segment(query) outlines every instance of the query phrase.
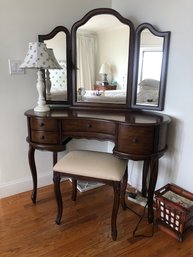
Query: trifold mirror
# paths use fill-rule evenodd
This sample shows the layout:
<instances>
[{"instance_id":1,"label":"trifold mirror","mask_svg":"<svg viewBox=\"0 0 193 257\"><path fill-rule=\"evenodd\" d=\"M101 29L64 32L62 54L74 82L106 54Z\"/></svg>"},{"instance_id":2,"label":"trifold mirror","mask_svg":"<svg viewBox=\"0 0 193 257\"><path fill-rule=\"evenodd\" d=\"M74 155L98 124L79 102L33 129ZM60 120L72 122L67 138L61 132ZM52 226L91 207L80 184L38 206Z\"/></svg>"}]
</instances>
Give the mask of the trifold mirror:
<instances>
[{"instance_id":1,"label":"trifold mirror","mask_svg":"<svg viewBox=\"0 0 193 257\"><path fill-rule=\"evenodd\" d=\"M46 99L48 104L53 105L68 105L90 107L126 109L140 109L163 110L165 94L168 56L170 32L161 32L156 29L150 24L147 23L141 24L135 31L133 23L129 20L121 16L117 11L107 8L98 8L90 11L80 20L72 26L71 35L65 27L61 26L55 28L48 34L38 36L40 42L45 42L49 48L53 48L56 58L63 69L59 70L50 70L49 75L51 82L51 88L46 87Z\"/></svg>"}]
</instances>

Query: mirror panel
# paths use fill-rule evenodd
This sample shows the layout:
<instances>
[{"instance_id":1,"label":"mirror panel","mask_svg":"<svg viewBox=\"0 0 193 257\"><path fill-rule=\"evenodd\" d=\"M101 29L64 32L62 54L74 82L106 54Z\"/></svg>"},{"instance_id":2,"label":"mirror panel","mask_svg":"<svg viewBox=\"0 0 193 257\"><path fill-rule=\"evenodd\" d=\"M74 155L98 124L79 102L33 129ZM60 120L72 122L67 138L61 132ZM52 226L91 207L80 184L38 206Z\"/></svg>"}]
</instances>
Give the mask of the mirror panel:
<instances>
[{"instance_id":1,"label":"mirror panel","mask_svg":"<svg viewBox=\"0 0 193 257\"><path fill-rule=\"evenodd\" d=\"M74 90L74 104L85 105L98 105L102 106L112 104L123 106L130 102L131 94L129 90L131 83L129 74L131 71L132 63L133 41L133 26L129 20L123 18L111 9L96 9L96 10L89 12L84 18L74 25L72 29L73 59L73 63L76 68L73 74Z\"/></svg>"},{"instance_id":2,"label":"mirror panel","mask_svg":"<svg viewBox=\"0 0 193 257\"><path fill-rule=\"evenodd\" d=\"M60 26L55 28L52 32L46 35L39 35L39 40L40 42L44 42L47 46L47 48L52 48L55 56L62 69L52 69L46 70L45 75L46 93L45 91L46 97L46 102L49 104L59 103L60 104L69 102L69 93L70 95L69 84L70 77L69 70L69 56L68 58L69 50L69 34L68 30L64 27Z\"/></svg>"},{"instance_id":3,"label":"mirror panel","mask_svg":"<svg viewBox=\"0 0 193 257\"><path fill-rule=\"evenodd\" d=\"M126 104L126 100L127 88L125 79L127 78L128 62L129 38L129 27L123 24L114 16L104 14L102 15L94 16L82 26L77 29L76 39L77 57L77 101L90 102L103 102L115 103ZM106 24L105 29L102 24Z\"/></svg>"},{"instance_id":4,"label":"mirror panel","mask_svg":"<svg viewBox=\"0 0 193 257\"><path fill-rule=\"evenodd\" d=\"M133 107L143 109L152 109L163 110L164 106L165 91L166 83L167 61L168 57L169 43L170 33L157 31L152 25L145 23L139 26L136 31L135 58L134 78L133 103Z\"/></svg>"}]
</instances>

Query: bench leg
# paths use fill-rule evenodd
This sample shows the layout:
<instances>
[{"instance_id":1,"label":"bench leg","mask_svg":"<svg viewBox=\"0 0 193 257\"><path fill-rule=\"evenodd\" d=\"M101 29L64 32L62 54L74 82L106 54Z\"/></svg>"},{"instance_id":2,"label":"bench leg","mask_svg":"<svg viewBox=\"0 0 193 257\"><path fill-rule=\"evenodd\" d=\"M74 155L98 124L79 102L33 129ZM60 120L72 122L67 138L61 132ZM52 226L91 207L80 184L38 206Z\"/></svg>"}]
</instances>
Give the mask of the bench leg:
<instances>
[{"instance_id":1,"label":"bench leg","mask_svg":"<svg viewBox=\"0 0 193 257\"><path fill-rule=\"evenodd\" d=\"M76 179L72 179L72 201L76 201L77 195L77 180Z\"/></svg>"},{"instance_id":2,"label":"bench leg","mask_svg":"<svg viewBox=\"0 0 193 257\"><path fill-rule=\"evenodd\" d=\"M54 182L54 187L55 195L57 203L57 208L58 208L57 212L56 221L54 221L58 224L60 224L61 219L63 211L63 205L61 193L60 188L60 179L61 181L60 173L56 172L54 172L53 180Z\"/></svg>"},{"instance_id":3,"label":"bench leg","mask_svg":"<svg viewBox=\"0 0 193 257\"><path fill-rule=\"evenodd\" d=\"M117 227L116 223L117 217L120 201L121 182L114 182L113 184L114 196L114 200L112 212L111 223L111 231L112 239L115 241L117 237Z\"/></svg>"}]
</instances>

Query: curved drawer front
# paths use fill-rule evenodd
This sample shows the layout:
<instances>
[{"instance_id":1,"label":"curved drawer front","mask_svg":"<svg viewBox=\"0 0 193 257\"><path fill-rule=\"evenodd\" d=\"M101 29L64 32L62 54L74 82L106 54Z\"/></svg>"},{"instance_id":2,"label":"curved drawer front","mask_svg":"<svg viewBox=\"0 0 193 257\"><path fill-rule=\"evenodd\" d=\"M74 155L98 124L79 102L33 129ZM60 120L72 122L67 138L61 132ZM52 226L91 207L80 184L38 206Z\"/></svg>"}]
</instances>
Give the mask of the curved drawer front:
<instances>
[{"instance_id":1,"label":"curved drawer front","mask_svg":"<svg viewBox=\"0 0 193 257\"><path fill-rule=\"evenodd\" d=\"M53 131L57 130L57 120L52 119L36 118L31 118L30 120L31 128L35 130L40 130Z\"/></svg>"},{"instance_id":2,"label":"curved drawer front","mask_svg":"<svg viewBox=\"0 0 193 257\"><path fill-rule=\"evenodd\" d=\"M143 155L152 154L153 152L153 144L154 132L154 128L150 126L135 126L123 125L119 124L118 129L117 146L117 150L120 152L137 155Z\"/></svg>"},{"instance_id":3,"label":"curved drawer front","mask_svg":"<svg viewBox=\"0 0 193 257\"><path fill-rule=\"evenodd\" d=\"M58 124L57 120L51 119L49 119L33 117L31 118L30 119L30 127L31 131L30 133L31 137L31 141L35 143L44 144L58 144L59 142L58 137L59 139L59 135Z\"/></svg>"},{"instance_id":4,"label":"curved drawer front","mask_svg":"<svg viewBox=\"0 0 193 257\"><path fill-rule=\"evenodd\" d=\"M88 119L67 119L62 121L62 128L63 134L69 133L70 132L74 133L75 132L85 132L105 134L114 135L115 133L115 125L113 122Z\"/></svg>"},{"instance_id":5,"label":"curved drawer front","mask_svg":"<svg viewBox=\"0 0 193 257\"><path fill-rule=\"evenodd\" d=\"M31 133L31 141L35 143L50 144L57 144L58 142L58 133L56 132L50 132L38 131L32 130Z\"/></svg>"}]
</instances>

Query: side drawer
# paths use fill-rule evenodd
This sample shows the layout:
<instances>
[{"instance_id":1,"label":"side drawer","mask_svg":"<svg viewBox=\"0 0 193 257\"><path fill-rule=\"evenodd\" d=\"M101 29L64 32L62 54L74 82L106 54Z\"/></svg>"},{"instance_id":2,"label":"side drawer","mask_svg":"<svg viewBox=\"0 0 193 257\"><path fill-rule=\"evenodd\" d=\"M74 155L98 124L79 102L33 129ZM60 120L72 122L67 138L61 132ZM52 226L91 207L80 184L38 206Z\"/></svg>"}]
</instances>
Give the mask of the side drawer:
<instances>
[{"instance_id":1,"label":"side drawer","mask_svg":"<svg viewBox=\"0 0 193 257\"><path fill-rule=\"evenodd\" d=\"M57 132L50 132L38 131L32 130L31 133L31 141L35 143L50 144L57 144L58 142L58 136Z\"/></svg>"},{"instance_id":2,"label":"side drawer","mask_svg":"<svg viewBox=\"0 0 193 257\"><path fill-rule=\"evenodd\" d=\"M66 131L67 132L87 132L100 133L114 135L115 133L115 123L107 121L98 121L90 119L82 120L84 119L67 119L62 121L62 130L64 135Z\"/></svg>"},{"instance_id":3,"label":"side drawer","mask_svg":"<svg viewBox=\"0 0 193 257\"><path fill-rule=\"evenodd\" d=\"M140 127L136 126L119 125L118 128L118 135L117 150L120 152L137 155L145 155L153 153L153 147L154 129L153 127L145 126Z\"/></svg>"},{"instance_id":4,"label":"side drawer","mask_svg":"<svg viewBox=\"0 0 193 257\"><path fill-rule=\"evenodd\" d=\"M50 119L38 118L31 118L30 121L31 129L38 130L52 131L56 131L57 129L57 120Z\"/></svg>"}]
</instances>

